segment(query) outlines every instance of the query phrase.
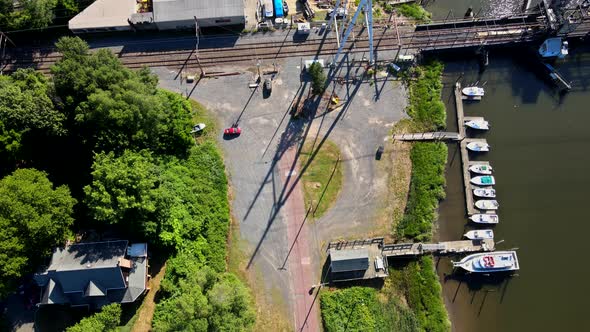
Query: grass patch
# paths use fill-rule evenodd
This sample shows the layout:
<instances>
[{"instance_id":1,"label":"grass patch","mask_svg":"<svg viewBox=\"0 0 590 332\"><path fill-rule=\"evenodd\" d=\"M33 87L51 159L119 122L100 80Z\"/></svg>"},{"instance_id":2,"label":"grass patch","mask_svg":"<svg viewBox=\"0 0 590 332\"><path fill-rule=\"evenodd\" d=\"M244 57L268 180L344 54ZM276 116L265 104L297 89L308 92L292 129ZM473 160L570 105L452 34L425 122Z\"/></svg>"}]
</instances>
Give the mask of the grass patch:
<instances>
[{"instance_id":1,"label":"grass patch","mask_svg":"<svg viewBox=\"0 0 590 332\"><path fill-rule=\"evenodd\" d=\"M451 325L441 297L441 293L442 289L435 271L433 260L431 256L424 256L420 260L410 262L404 267L397 269L390 269L390 275L387 281L392 283L392 287L393 291L402 293L407 300L409 306L415 314L421 331L438 332L444 332L450 330Z\"/></svg>"},{"instance_id":2,"label":"grass patch","mask_svg":"<svg viewBox=\"0 0 590 332\"><path fill-rule=\"evenodd\" d=\"M211 115L211 114L203 105L196 101L191 99L190 102L192 109L192 118L193 124L203 123L207 126L203 131L196 136L197 143L202 143L206 141L216 142L215 138L220 134L220 128L216 118Z\"/></svg>"},{"instance_id":3,"label":"grass patch","mask_svg":"<svg viewBox=\"0 0 590 332\"><path fill-rule=\"evenodd\" d=\"M420 5L416 3L406 3L404 4L400 4L399 6L395 6L394 9L401 15L408 18L414 19L422 23L431 22L431 14L427 11Z\"/></svg>"},{"instance_id":4,"label":"grass patch","mask_svg":"<svg viewBox=\"0 0 590 332\"><path fill-rule=\"evenodd\" d=\"M432 229L433 223L436 218L435 212L438 207L438 202L445 197L445 193L444 189L445 181L444 173L448 151L447 146L443 143L428 143L420 142L414 144L411 151L412 171L409 196L405 215L398 226L397 233L399 237L411 239L418 241L429 241L432 237Z\"/></svg>"},{"instance_id":5,"label":"grass patch","mask_svg":"<svg viewBox=\"0 0 590 332\"><path fill-rule=\"evenodd\" d=\"M329 291L322 291L320 299L320 304L325 332L364 331L387 332L394 331L416 331L418 326L414 315L394 297L383 297L376 289L367 287L353 287L344 289Z\"/></svg>"},{"instance_id":6,"label":"grass patch","mask_svg":"<svg viewBox=\"0 0 590 332\"><path fill-rule=\"evenodd\" d=\"M327 19L327 15L328 11L326 10L317 10L315 11L315 15L312 19L312 22L317 22L326 21Z\"/></svg>"},{"instance_id":7,"label":"grass patch","mask_svg":"<svg viewBox=\"0 0 590 332\"><path fill-rule=\"evenodd\" d=\"M417 68L415 73L418 78L409 82L409 91L410 97L408 109L408 113L412 119L415 127L427 131L434 131L446 127L446 111L445 106L441 99L442 87L441 77L444 66L442 62L436 61L431 61Z\"/></svg>"},{"instance_id":8,"label":"grass patch","mask_svg":"<svg viewBox=\"0 0 590 332\"><path fill-rule=\"evenodd\" d=\"M312 208L312 213L315 218L320 218L335 202L342 187L342 165L339 159L340 151L337 145L327 139L317 153L311 143L305 143L301 152L301 163L302 167L307 164L314 153L313 159L305 171L302 176L302 180L306 209Z\"/></svg>"}]
</instances>

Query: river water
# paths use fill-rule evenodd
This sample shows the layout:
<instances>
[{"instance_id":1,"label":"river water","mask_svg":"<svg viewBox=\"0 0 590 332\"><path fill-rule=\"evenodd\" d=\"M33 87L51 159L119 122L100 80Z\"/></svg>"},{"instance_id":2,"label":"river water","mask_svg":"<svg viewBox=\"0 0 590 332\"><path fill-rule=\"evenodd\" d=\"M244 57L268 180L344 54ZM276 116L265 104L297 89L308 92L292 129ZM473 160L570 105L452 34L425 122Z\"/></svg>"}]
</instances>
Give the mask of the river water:
<instances>
[{"instance_id":1,"label":"river water","mask_svg":"<svg viewBox=\"0 0 590 332\"><path fill-rule=\"evenodd\" d=\"M590 190L590 90L590 48L577 47L573 49L570 57L556 65L566 78L572 81L574 89L564 96L557 93L531 65L534 61L522 51L510 50L490 52L490 66L480 75L477 61L468 59L445 61L443 100L447 103L449 131L457 130L452 85L461 76L464 83L485 82L486 94L481 102L464 105L466 116L484 116L493 126L489 132L474 137L486 138L492 150L478 159L491 161L496 176L500 223L494 229L497 240L506 240L498 245L498 249L517 248L521 269L516 277L495 279L453 276L450 259L442 258L437 266L443 288L443 295L453 323L453 331L590 331L590 318L588 311L590 261L586 259L590 220L586 212ZM467 222L459 150L453 143L449 148L449 160L447 172L447 197L440 205L437 237L441 240L458 240L471 226ZM443 0L437 0L436 5L443 7Z\"/></svg>"}]
</instances>

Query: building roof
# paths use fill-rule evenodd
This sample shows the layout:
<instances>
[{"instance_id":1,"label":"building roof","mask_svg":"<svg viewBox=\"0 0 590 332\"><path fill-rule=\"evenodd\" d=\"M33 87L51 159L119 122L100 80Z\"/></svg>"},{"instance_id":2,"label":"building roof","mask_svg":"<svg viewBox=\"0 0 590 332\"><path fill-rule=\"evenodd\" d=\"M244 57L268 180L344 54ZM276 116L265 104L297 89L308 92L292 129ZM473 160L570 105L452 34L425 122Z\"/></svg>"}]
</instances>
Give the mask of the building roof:
<instances>
[{"instance_id":1,"label":"building roof","mask_svg":"<svg viewBox=\"0 0 590 332\"><path fill-rule=\"evenodd\" d=\"M70 30L117 27L125 27L129 26L128 21L132 14L136 12L137 3L136 0L97 0L69 21L68 24Z\"/></svg>"},{"instance_id":2,"label":"building roof","mask_svg":"<svg viewBox=\"0 0 590 332\"><path fill-rule=\"evenodd\" d=\"M231 17L244 17L244 4L243 0L159 0L153 0L154 22L161 22L187 20L192 20L195 16L199 19Z\"/></svg>"},{"instance_id":3,"label":"building roof","mask_svg":"<svg viewBox=\"0 0 590 332\"><path fill-rule=\"evenodd\" d=\"M124 258L127 248L128 241L122 240L118 241L97 242L89 243L85 243L70 245L63 248L59 248L54 251L50 264L46 271L62 271L81 270L99 268L117 267L120 259Z\"/></svg>"},{"instance_id":4,"label":"building roof","mask_svg":"<svg viewBox=\"0 0 590 332\"><path fill-rule=\"evenodd\" d=\"M369 266L369 250L365 248L355 249L342 250L330 249L331 271L337 273L337 272L354 271L366 270Z\"/></svg>"},{"instance_id":5,"label":"building roof","mask_svg":"<svg viewBox=\"0 0 590 332\"><path fill-rule=\"evenodd\" d=\"M109 241L101 242L76 244L55 250L49 267L42 272L35 275L35 280L43 289L41 304L47 304L68 303L73 305L86 304L92 304L98 307L113 302L133 302L145 291L147 284L147 244L140 244L129 246L131 253L135 256L126 256L128 241ZM127 261L126 265L119 264Z\"/></svg>"}]
</instances>

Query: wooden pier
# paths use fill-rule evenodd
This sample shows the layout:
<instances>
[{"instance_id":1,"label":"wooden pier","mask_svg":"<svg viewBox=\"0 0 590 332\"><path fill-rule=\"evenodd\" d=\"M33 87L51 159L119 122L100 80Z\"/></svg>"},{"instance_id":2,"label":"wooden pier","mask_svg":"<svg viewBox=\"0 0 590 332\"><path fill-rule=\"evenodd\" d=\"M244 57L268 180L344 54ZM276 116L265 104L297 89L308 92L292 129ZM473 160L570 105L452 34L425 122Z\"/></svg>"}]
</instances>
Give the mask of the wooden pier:
<instances>
[{"instance_id":1,"label":"wooden pier","mask_svg":"<svg viewBox=\"0 0 590 332\"><path fill-rule=\"evenodd\" d=\"M444 255L468 253L487 252L495 250L495 243L493 239L479 240L468 240L450 241L435 243L412 243L390 244L385 244L383 238L375 238L373 239L331 242L328 246L328 250L349 250L374 247L377 246L380 248L382 256L388 258L415 257L428 254L439 255Z\"/></svg>"},{"instance_id":2,"label":"wooden pier","mask_svg":"<svg viewBox=\"0 0 590 332\"><path fill-rule=\"evenodd\" d=\"M427 132L425 133L418 133L398 134L393 136L393 140L406 141L459 141L464 138L458 133L450 132Z\"/></svg>"}]
</instances>

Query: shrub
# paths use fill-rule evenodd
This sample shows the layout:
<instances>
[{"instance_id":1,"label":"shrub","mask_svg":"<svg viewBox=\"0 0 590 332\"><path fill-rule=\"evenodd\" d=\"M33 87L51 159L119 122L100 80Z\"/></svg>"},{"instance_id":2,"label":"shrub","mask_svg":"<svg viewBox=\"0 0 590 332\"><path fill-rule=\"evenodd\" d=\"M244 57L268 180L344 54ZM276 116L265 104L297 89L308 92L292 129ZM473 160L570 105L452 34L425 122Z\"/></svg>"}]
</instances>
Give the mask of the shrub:
<instances>
[{"instance_id":1,"label":"shrub","mask_svg":"<svg viewBox=\"0 0 590 332\"><path fill-rule=\"evenodd\" d=\"M89 317L83 319L75 325L67 328L66 332L107 332L116 331L121 319L121 307L117 302L109 305L102 307L101 311Z\"/></svg>"},{"instance_id":2,"label":"shrub","mask_svg":"<svg viewBox=\"0 0 590 332\"><path fill-rule=\"evenodd\" d=\"M326 80L327 79L322 66L319 62L314 62L309 68L309 72L312 78L312 93L316 95L320 95L324 92L325 88Z\"/></svg>"}]
</instances>

